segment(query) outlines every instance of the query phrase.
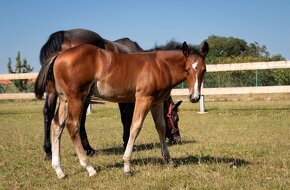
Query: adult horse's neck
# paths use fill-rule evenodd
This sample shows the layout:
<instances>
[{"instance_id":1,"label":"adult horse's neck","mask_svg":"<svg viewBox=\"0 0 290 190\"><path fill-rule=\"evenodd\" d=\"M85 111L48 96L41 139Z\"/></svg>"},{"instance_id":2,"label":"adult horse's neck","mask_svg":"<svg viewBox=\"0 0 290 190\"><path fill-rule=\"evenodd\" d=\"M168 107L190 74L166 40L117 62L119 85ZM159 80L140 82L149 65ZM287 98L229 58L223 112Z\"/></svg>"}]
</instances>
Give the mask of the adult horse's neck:
<instances>
[{"instance_id":1,"label":"adult horse's neck","mask_svg":"<svg viewBox=\"0 0 290 190\"><path fill-rule=\"evenodd\" d=\"M105 49L109 51L120 53L130 53L132 52L129 48L118 42L108 41L110 40L103 39L105 43L104 42L105 46Z\"/></svg>"}]
</instances>

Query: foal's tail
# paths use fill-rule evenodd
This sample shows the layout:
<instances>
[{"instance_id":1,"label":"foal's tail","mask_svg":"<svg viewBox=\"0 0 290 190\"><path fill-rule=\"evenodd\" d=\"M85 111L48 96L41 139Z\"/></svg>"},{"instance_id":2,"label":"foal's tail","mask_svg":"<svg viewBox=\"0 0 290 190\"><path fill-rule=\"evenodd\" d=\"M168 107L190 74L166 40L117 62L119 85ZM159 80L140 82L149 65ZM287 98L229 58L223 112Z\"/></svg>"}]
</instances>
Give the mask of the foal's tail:
<instances>
[{"instance_id":1,"label":"foal's tail","mask_svg":"<svg viewBox=\"0 0 290 190\"><path fill-rule=\"evenodd\" d=\"M61 47L64 41L64 31L59 31L50 35L49 39L47 41L42 47L40 53L40 57L41 69L36 79L34 87L34 91L35 95L38 99L42 99L43 96L46 89L47 80L51 77L53 78L53 73L51 67L51 66L59 52L63 51L62 50L62 47Z\"/></svg>"}]
</instances>

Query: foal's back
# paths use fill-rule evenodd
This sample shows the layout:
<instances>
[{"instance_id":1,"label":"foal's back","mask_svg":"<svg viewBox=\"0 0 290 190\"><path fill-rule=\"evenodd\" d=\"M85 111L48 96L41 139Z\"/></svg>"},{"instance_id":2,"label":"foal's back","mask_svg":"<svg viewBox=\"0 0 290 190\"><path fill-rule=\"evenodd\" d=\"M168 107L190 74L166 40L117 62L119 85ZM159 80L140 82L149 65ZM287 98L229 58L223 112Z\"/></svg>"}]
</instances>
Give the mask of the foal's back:
<instances>
[{"instance_id":1,"label":"foal's back","mask_svg":"<svg viewBox=\"0 0 290 190\"><path fill-rule=\"evenodd\" d=\"M117 53L100 49L94 46L86 44L63 51L55 61L54 72L57 83L68 96L71 91L80 91L80 89L88 89L93 84L96 89L94 94L110 101L123 102L128 101L133 102L136 92L144 94L158 96L152 93L165 92L163 89L171 85L174 72L171 71L172 67L178 66L177 61L180 61L178 57L182 54L177 51L167 51L141 52L129 54ZM167 89L166 94L168 94ZM123 99L122 97L127 97Z\"/></svg>"}]
</instances>

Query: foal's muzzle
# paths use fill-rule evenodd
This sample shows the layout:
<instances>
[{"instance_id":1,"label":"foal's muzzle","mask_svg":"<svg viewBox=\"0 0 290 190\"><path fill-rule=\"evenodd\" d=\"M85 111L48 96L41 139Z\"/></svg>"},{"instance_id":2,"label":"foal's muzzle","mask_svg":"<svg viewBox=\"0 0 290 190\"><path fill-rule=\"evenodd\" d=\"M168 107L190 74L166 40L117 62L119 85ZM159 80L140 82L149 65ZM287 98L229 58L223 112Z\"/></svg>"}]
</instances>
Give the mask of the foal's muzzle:
<instances>
[{"instance_id":1,"label":"foal's muzzle","mask_svg":"<svg viewBox=\"0 0 290 190\"><path fill-rule=\"evenodd\" d=\"M195 97L194 98L191 94L189 97L191 103L197 103L200 99L200 95L199 95Z\"/></svg>"}]
</instances>

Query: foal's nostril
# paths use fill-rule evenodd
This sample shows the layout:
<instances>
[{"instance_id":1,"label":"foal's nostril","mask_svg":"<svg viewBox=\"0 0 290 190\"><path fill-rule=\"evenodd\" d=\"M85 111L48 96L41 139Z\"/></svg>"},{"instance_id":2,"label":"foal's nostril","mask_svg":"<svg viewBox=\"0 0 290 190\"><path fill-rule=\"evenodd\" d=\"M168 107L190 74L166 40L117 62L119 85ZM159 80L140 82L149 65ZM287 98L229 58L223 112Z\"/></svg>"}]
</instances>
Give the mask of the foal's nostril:
<instances>
[{"instance_id":1,"label":"foal's nostril","mask_svg":"<svg viewBox=\"0 0 290 190\"><path fill-rule=\"evenodd\" d=\"M197 103L200 99L200 96L194 97L191 96L189 97L191 102L193 103Z\"/></svg>"}]
</instances>

